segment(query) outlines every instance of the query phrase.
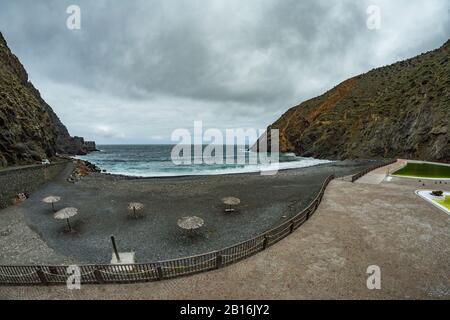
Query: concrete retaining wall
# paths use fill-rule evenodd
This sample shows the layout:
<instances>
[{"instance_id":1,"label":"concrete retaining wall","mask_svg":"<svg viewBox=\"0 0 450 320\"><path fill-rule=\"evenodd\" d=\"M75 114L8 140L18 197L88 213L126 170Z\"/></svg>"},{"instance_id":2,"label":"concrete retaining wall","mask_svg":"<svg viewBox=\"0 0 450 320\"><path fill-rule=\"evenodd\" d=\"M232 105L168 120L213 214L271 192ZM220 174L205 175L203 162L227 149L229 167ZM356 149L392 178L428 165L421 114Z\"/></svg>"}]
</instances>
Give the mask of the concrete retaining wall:
<instances>
[{"instance_id":1,"label":"concrete retaining wall","mask_svg":"<svg viewBox=\"0 0 450 320\"><path fill-rule=\"evenodd\" d=\"M42 185L58 176L67 165L70 163L68 161L47 165L35 165L6 169L0 171L0 209L2 209L12 205L17 194L22 193L29 194L37 189Z\"/></svg>"}]
</instances>

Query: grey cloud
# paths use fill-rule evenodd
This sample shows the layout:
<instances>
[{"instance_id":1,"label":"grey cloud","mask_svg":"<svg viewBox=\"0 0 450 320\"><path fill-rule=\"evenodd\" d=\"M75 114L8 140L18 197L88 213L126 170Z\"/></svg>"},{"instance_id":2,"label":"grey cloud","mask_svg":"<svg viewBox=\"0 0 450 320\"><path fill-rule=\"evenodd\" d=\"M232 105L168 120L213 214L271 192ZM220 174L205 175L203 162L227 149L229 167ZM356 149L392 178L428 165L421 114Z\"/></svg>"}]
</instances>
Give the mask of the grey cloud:
<instances>
[{"instance_id":1,"label":"grey cloud","mask_svg":"<svg viewBox=\"0 0 450 320\"><path fill-rule=\"evenodd\" d=\"M190 127L195 118L215 127L251 126L263 128L291 106L321 93L347 78L375 67L393 62L439 46L450 36L449 4L447 0L415 1L392 1L380 0L366 1L228 0L180 0L124 1L50 0L46 1L0 0L0 29L29 72L31 79L73 132L106 142L151 141L151 137L170 136L170 131L181 126ZM382 8L382 28L378 32L366 29L366 9L372 3ZM65 25L67 5L79 4L82 15L82 29L74 31L68 30Z\"/></svg>"}]
</instances>

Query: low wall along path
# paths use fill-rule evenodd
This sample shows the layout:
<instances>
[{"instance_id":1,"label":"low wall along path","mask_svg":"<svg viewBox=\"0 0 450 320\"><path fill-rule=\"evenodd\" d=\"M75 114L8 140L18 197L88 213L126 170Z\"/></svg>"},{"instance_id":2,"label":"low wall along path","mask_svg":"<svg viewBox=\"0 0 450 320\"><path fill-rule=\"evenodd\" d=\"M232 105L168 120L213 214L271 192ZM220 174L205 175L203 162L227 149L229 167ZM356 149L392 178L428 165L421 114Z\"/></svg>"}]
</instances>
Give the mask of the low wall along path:
<instances>
[{"instance_id":1,"label":"low wall along path","mask_svg":"<svg viewBox=\"0 0 450 320\"><path fill-rule=\"evenodd\" d=\"M0 210L14 204L14 201L17 195L21 193L25 194L29 194L36 190L41 186L57 177L68 164L68 161L65 161L47 165L32 165L24 167L15 168L0 170Z\"/></svg>"},{"instance_id":2,"label":"low wall along path","mask_svg":"<svg viewBox=\"0 0 450 320\"><path fill-rule=\"evenodd\" d=\"M331 174L324 182L318 194L308 207L290 219L278 226L261 234L254 238L227 248L195 256L171 260L141 264L117 265L80 265L81 283L86 284L119 283L145 282L172 278L221 268L242 260L264 250L292 233L310 218L318 208L328 184L335 178ZM0 285L31 285L66 284L67 278L67 266L0 266ZM35 182L45 181L44 173L40 172L40 178ZM51 175L58 174L56 166ZM377 164L372 170L382 166ZM364 170L365 174L371 170ZM356 176L363 176L359 172Z\"/></svg>"}]
</instances>

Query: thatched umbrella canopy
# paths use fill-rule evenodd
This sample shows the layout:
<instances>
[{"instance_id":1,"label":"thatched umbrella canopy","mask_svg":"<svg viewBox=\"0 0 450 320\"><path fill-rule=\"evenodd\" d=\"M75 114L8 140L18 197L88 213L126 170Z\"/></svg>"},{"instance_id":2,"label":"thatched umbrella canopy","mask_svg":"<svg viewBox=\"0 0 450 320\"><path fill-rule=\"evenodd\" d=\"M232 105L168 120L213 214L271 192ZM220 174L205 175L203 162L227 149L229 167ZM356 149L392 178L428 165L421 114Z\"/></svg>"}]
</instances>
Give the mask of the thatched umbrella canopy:
<instances>
[{"instance_id":1,"label":"thatched umbrella canopy","mask_svg":"<svg viewBox=\"0 0 450 320\"><path fill-rule=\"evenodd\" d=\"M54 214L54 218L57 219L61 220L65 219L67 222L69 230L70 233L72 230L70 223L69 218L74 216L78 214L78 209L73 207L68 207L63 209L62 209L57 212Z\"/></svg>"},{"instance_id":2,"label":"thatched umbrella canopy","mask_svg":"<svg viewBox=\"0 0 450 320\"><path fill-rule=\"evenodd\" d=\"M226 206L227 204L226 212L231 212L236 210L232 209L232 206L236 206L240 204L240 199L235 197L225 197L227 198L223 198L222 201Z\"/></svg>"},{"instance_id":3,"label":"thatched umbrella canopy","mask_svg":"<svg viewBox=\"0 0 450 320\"><path fill-rule=\"evenodd\" d=\"M58 196L49 196L42 199L42 202L51 204L52 206L52 208L54 212L56 211L54 205L54 203L58 202L62 199Z\"/></svg>"},{"instance_id":4,"label":"thatched umbrella canopy","mask_svg":"<svg viewBox=\"0 0 450 320\"><path fill-rule=\"evenodd\" d=\"M144 204L137 202L132 202L128 204L128 209L133 211L134 218L135 217L137 217L136 211L140 211L141 210L144 208Z\"/></svg>"},{"instance_id":5,"label":"thatched umbrella canopy","mask_svg":"<svg viewBox=\"0 0 450 320\"><path fill-rule=\"evenodd\" d=\"M227 205L237 205L241 203L239 202L241 202L239 198L233 197L227 197L222 199L223 203Z\"/></svg>"},{"instance_id":6,"label":"thatched umbrella canopy","mask_svg":"<svg viewBox=\"0 0 450 320\"><path fill-rule=\"evenodd\" d=\"M187 217L183 217L178 220L177 223L179 227L185 230L195 230L200 228L204 225L204 221L202 218L195 216L191 216Z\"/></svg>"}]
</instances>

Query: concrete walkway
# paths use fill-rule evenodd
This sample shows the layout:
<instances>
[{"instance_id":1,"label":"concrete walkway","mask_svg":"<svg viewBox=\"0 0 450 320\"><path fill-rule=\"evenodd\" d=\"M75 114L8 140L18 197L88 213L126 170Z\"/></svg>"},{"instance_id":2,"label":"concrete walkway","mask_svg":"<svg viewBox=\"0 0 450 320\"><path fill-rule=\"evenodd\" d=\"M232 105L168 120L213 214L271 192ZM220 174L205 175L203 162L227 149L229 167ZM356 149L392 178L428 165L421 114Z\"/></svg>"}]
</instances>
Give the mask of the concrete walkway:
<instances>
[{"instance_id":1,"label":"concrete walkway","mask_svg":"<svg viewBox=\"0 0 450 320\"><path fill-rule=\"evenodd\" d=\"M393 163L393 164L376 169L370 172L359 179L355 181L355 183L374 184L379 184L385 180L388 176L389 173L394 171L406 164L406 160L400 159L398 159L397 162Z\"/></svg>"},{"instance_id":2,"label":"concrete walkway","mask_svg":"<svg viewBox=\"0 0 450 320\"><path fill-rule=\"evenodd\" d=\"M321 299L375 299L450 298L450 217L418 197L414 193L415 185L393 182L377 184L355 183L335 180L328 187L323 201L315 215L296 232L265 251L234 265L214 271L193 276L158 282L124 285L85 285L79 290L69 290L64 287L0 287L0 298L23 299ZM371 264L381 267L381 290L368 290L366 284L368 275L366 271Z\"/></svg>"}]
</instances>

